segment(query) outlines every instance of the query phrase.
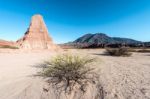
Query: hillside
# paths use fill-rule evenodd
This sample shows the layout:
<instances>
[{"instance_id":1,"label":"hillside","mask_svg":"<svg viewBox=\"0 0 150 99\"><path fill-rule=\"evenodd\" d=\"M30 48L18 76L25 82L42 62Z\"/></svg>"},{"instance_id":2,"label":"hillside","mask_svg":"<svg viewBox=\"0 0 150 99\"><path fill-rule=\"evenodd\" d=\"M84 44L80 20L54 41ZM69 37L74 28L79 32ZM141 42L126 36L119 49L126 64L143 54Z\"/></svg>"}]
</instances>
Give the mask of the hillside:
<instances>
[{"instance_id":1,"label":"hillside","mask_svg":"<svg viewBox=\"0 0 150 99\"><path fill-rule=\"evenodd\" d=\"M14 42L7 41L0 39L0 46L14 46Z\"/></svg>"},{"instance_id":2,"label":"hillside","mask_svg":"<svg viewBox=\"0 0 150 99\"><path fill-rule=\"evenodd\" d=\"M72 42L73 45L74 43L74 46L83 47L106 47L104 46L116 47L124 45L127 46L134 46L132 47L137 46L141 46L142 44L142 42L140 41L135 40L127 38L113 37L111 37L103 33L98 33L94 34L88 34L84 35L81 37Z\"/></svg>"},{"instance_id":3,"label":"hillside","mask_svg":"<svg viewBox=\"0 0 150 99\"><path fill-rule=\"evenodd\" d=\"M119 43L117 44L122 43L129 44L133 44L136 43L134 44L140 43L142 42L131 39L127 38L113 37L109 37L108 35L101 33L98 33L94 34L88 34L84 35L73 42L76 43L84 43L99 44L114 44Z\"/></svg>"},{"instance_id":4,"label":"hillside","mask_svg":"<svg viewBox=\"0 0 150 99\"><path fill-rule=\"evenodd\" d=\"M126 38L115 37L111 37L103 33L89 34L91 33L87 34L86 34L81 37L80 37L74 41L63 45L64 47L64 45L68 46L72 46L80 48L90 48L105 47L115 47L126 46L135 47L139 47L143 45L143 42L132 39Z\"/></svg>"}]
</instances>

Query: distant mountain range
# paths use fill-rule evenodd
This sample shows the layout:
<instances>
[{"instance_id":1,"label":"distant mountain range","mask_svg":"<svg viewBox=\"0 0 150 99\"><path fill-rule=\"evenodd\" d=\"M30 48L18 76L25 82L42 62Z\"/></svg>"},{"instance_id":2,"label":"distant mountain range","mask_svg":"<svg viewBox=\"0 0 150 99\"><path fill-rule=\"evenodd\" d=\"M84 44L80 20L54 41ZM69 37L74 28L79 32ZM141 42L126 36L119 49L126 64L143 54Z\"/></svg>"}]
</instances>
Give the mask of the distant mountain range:
<instances>
[{"instance_id":1,"label":"distant mountain range","mask_svg":"<svg viewBox=\"0 0 150 99\"><path fill-rule=\"evenodd\" d=\"M94 48L103 47L101 48L106 47L119 47L123 46L136 47L150 47L150 42L143 42L127 38L113 37L111 37L103 33L98 33L94 34L86 34L72 42L67 43L63 44L60 44L61 47L66 48ZM5 46L16 46L15 43L16 42L12 42L3 40L0 39L0 47Z\"/></svg>"},{"instance_id":2,"label":"distant mountain range","mask_svg":"<svg viewBox=\"0 0 150 99\"><path fill-rule=\"evenodd\" d=\"M4 40L0 39L0 47L3 46L14 46L14 42Z\"/></svg>"},{"instance_id":3,"label":"distant mountain range","mask_svg":"<svg viewBox=\"0 0 150 99\"><path fill-rule=\"evenodd\" d=\"M145 45L150 46L150 42L143 42L132 39L126 38L115 37L111 37L103 33L98 33L94 34L86 34L72 42L67 43L64 45L70 46L81 47L86 48L87 46L87 48L102 47L116 47L123 46L138 47L143 46Z\"/></svg>"},{"instance_id":4,"label":"distant mountain range","mask_svg":"<svg viewBox=\"0 0 150 99\"><path fill-rule=\"evenodd\" d=\"M142 42L131 39L125 38L114 37L110 37L103 33L97 33L95 34L88 34L84 35L73 42L74 43L83 43L98 44L112 44L121 43L132 44L137 43L135 44L140 43Z\"/></svg>"}]
</instances>

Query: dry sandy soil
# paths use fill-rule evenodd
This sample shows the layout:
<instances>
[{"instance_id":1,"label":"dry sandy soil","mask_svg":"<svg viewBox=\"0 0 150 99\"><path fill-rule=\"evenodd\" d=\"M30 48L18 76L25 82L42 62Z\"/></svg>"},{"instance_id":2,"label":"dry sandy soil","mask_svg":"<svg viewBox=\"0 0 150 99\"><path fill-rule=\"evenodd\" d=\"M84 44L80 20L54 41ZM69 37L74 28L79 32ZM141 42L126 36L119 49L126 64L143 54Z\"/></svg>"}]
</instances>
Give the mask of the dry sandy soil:
<instances>
[{"instance_id":1,"label":"dry sandy soil","mask_svg":"<svg viewBox=\"0 0 150 99\"><path fill-rule=\"evenodd\" d=\"M91 57L96 57L98 61L95 66L96 66L96 70L97 72L100 76L100 82L103 87L104 95L103 99L146 99L150 99L150 53L135 53L130 57L116 57L108 56L103 54L104 50L100 49L96 49L94 50L90 49L86 49L84 50L69 50L70 53L77 53L85 55L91 55ZM56 94L55 96L54 92L52 88L49 92L45 92L44 93L43 88L47 87L46 82L42 78L33 76L39 71L39 70L40 69L33 66L57 54L54 52L49 51L37 52L25 52L9 51L9 53L5 51L0 51L0 99L57 99ZM91 89L89 87L89 91L84 95L84 97L80 99L101 99L103 98L96 98L93 96L95 92ZM81 93L76 93L73 97L75 98L67 98L70 99L79 99L79 94ZM67 99L64 95L58 95L62 97L59 99Z\"/></svg>"}]
</instances>

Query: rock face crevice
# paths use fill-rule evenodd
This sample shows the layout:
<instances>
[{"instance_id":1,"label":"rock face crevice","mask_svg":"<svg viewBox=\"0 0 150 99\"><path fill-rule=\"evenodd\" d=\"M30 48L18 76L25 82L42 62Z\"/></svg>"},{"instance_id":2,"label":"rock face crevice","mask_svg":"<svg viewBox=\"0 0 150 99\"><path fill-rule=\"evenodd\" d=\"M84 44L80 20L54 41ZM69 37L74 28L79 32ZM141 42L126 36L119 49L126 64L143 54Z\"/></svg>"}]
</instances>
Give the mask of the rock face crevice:
<instances>
[{"instance_id":1,"label":"rock face crevice","mask_svg":"<svg viewBox=\"0 0 150 99\"><path fill-rule=\"evenodd\" d=\"M23 38L19 39L17 42L17 46L22 49L56 49L57 46L54 44L52 39L49 35L48 30L45 23L44 22L43 17L40 15L34 15L31 20L31 21L30 25Z\"/></svg>"}]
</instances>

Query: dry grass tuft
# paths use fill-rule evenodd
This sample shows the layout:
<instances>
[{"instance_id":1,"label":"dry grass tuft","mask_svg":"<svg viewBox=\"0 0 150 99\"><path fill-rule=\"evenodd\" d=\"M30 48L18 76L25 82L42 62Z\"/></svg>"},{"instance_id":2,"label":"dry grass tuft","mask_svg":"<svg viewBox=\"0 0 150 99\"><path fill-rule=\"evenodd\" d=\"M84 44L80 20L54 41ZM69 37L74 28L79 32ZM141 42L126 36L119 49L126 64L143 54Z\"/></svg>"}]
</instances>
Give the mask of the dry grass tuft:
<instances>
[{"instance_id":1,"label":"dry grass tuft","mask_svg":"<svg viewBox=\"0 0 150 99\"><path fill-rule=\"evenodd\" d=\"M129 53L129 52L127 48L110 48L105 50L107 51L105 53L112 56L131 56L133 54Z\"/></svg>"},{"instance_id":2,"label":"dry grass tuft","mask_svg":"<svg viewBox=\"0 0 150 99\"><path fill-rule=\"evenodd\" d=\"M0 48L13 49L19 49L19 48L14 46L10 46L6 45L7 46L0 46Z\"/></svg>"},{"instance_id":3,"label":"dry grass tuft","mask_svg":"<svg viewBox=\"0 0 150 99\"><path fill-rule=\"evenodd\" d=\"M142 50L138 50L137 52L144 53L150 53L150 49L140 49Z\"/></svg>"},{"instance_id":4,"label":"dry grass tuft","mask_svg":"<svg viewBox=\"0 0 150 99\"><path fill-rule=\"evenodd\" d=\"M43 66L44 67L42 73L40 74L44 77L48 78L48 83L53 85L57 89L66 93L70 93L75 89L73 88L78 88L80 91L85 92L86 90L86 86L90 83L94 84L96 81L96 73L93 72L93 68L90 68L90 67L95 60L96 59L85 57L81 57L77 55L63 54L64 55L59 55L55 57L51 60L50 61L46 61Z\"/></svg>"}]
</instances>

